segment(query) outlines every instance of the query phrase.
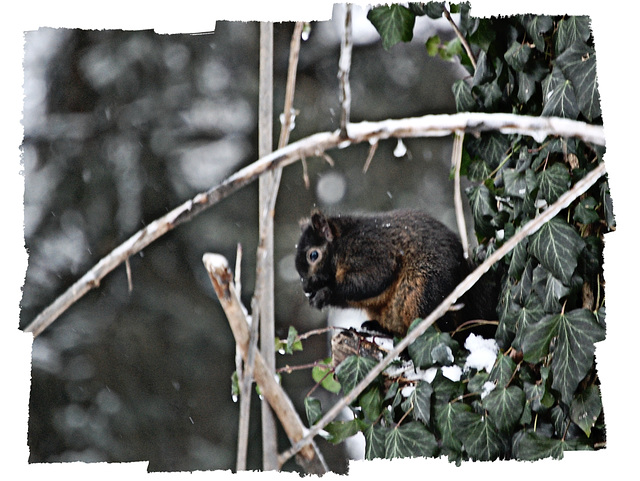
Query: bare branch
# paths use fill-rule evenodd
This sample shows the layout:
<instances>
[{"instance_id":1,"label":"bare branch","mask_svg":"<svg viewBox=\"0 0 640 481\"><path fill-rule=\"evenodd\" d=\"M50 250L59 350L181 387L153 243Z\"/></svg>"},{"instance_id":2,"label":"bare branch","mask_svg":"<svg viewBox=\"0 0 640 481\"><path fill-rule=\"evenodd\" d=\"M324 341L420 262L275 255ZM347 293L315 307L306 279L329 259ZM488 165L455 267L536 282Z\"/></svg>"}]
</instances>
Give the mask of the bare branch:
<instances>
[{"instance_id":1,"label":"bare branch","mask_svg":"<svg viewBox=\"0 0 640 481\"><path fill-rule=\"evenodd\" d=\"M321 419L316 422L303 439L295 444L287 451L280 455L281 462L287 459L308 443L347 406L352 403L377 376L413 342L422 334L439 318L464 294L498 261L503 257L525 238L534 233L593 185L605 172L605 166L602 162L592 171L561 196L558 200L537 217L526 224L470 274L446 297L436 309L413 329L367 374L365 378L328 411Z\"/></svg>"},{"instance_id":2,"label":"bare branch","mask_svg":"<svg viewBox=\"0 0 640 481\"><path fill-rule=\"evenodd\" d=\"M350 121L350 113L351 93L349 80L349 76L351 64L352 52L352 5L347 3L345 6L345 21L340 53L338 78L340 82L340 99L341 107L340 134L341 138L348 138L347 127Z\"/></svg>"},{"instance_id":3,"label":"bare branch","mask_svg":"<svg viewBox=\"0 0 640 481\"><path fill-rule=\"evenodd\" d=\"M250 336L246 315L246 309L242 306L234 287L233 276L228 267L227 259L217 254L205 253L203 257L203 263L208 273L215 291L227 317L237 345L246 363L250 362L248 356ZM254 376L265 398L273 409L292 443L302 439L307 430L298 415L290 399L276 380L273 371L267 364L259 351L255 349L255 358L252 364ZM322 456L315 444L307 444L299 449L300 455L296 459L307 472L315 474L322 474L328 471Z\"/></svg>"},{"instance_id":4,"label":"bare branch","mask_svg":"<svg viewBox=\"0 0 640 481\"><path fill-rule=\"evenodd\" d=\"M129 257L137 253L175 227L191 219L236 191L252 182L262 174L273 169L287 166L305 157L323 156L326 150L338 147L342 148L352 144L396 137L442 137L457 131L476 133L487 131L498 131L509 134L517 133L532 136L540 143L547 136L576 137L590 143L601 145L605 144L603 127L567 119L550 117L532 117L509 114L460 113L451 115L427 115L422 117L349 124L349 139L341 139L339 131L317 133L281 148L234 173L219 184L185 202L137 232L103 258L34 319L24 330L37 336L79 299L92 289L99 286L101 280Z\"/></svg>"}]
</instances>

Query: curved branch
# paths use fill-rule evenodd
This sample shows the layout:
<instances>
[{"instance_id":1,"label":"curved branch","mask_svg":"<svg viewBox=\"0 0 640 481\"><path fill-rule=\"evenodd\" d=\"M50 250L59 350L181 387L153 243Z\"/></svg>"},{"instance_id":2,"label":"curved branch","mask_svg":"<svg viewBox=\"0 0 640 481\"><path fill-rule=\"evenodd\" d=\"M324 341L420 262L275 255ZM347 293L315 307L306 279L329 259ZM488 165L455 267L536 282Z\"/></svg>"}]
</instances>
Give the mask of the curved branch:
<instances>
[{"instance_id":1,"label":"curved branch","mask_svg":"<svg viewBox=\"0 0 640 481\"><path fill-rule=\"evenodd\" d=\"M531 117L508 114L461 113L450 115L428 115L421 117L348 124L348 139L341 138L340 131L317 133L281 148L234 173L219 184L185 202L137 232L101 260L36 317L24 330L37 336L86 293L99 285L103 278L122 263L175 227L191 219L236 191L257 179L261 174L279 167L285 167L303 158L323 156L326 150L346 147L353 144L391 138L443 137L457 131L477 133L487 131L498 131L508 134L518 133L531 136L540 142L550 135L565 137L576 137L590 143L601 145L605 144L603 127L567 119L548 117Z\"/></svg>"}]
</instances>

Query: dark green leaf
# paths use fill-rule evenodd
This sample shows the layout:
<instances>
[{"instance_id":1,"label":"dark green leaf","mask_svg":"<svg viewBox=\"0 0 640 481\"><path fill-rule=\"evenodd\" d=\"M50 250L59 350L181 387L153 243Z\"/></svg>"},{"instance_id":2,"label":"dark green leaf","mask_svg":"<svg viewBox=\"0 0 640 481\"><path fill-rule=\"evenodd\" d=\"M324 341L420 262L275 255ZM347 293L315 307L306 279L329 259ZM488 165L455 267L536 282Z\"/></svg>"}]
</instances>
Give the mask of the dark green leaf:
<instances>
[{"instance_id":1,"label":"dark green leaf","mask_svg":"<svg viewBox=\"0 0 640 481\"><path fill-rule=\"evenodd\" d=\"M467 178L471 181L476 182L483 182L490 176L491 172L486 163L480 159L476 159L471 162L468 167L466 173Z\"/></svg>"},{"instance_id":2,"label":"dark green leaf","mask_svg":"<svg viewBox=\"0 0 640 481\"><path fill-rule=\"evenodd\" d=\"M513 253L508 268L508 272L509 276L513 279L519 279L523 273L528 257L527 249L528 245L528 237L519 242L513 250Z\"/></svg>"},{"instance_id":3,"label":"dark green leaf","mask_svg":"<svg viewBox=\"0 0 640 481\"><path fill-rule=\"evenodd\" d=\"M548 354L551 341L556 338L551 367L553 374L553 388L559 391L563 400L569 402L578 384L584 377L592 366L595 349L594 343L604 339L604 330L597 322L592 312L585 309L577 309L565 314L547 315L537 323L529 327L525 333L522 346L525 360L529 362L537 362Z\"/></svg>"},{"instance_id":4,"label":"dark green leaf","mask_svg":"<svg viewBox=\"0 0 640 481\"><path fill-rule=\"evenodd\" d=\"M416 385L416 387L408 397L403 405L406 403L405 413L410 408L412 408L411 414L413 418L426 424L430 423L431 397L433 390L431 384L425 381L419 381Z\"/></svg>"},{"instance_id":5,"label":"dark green leaf","mask_svg":"<svg viewBox=\"0 0 640 481\"><path fill-rule=\"evenodd\" d=\"M382 411L383 398L379 387L374 385L375 386L370 386L363 392L359 398L359 404L367 420L372 421L376 421Z\"/></svg>"},{"instance_id":6,"label":"dark green leaf","mask_svg":"<svg viewBox=\"0 0 640 481\"><path fill-rule=\"evenodd\" d=\"M388 50L397 43L402 42L409 42L413 37L413 30L415 22L415 14L407 8L398 4L390 4L392 5L375 7L368 12L367 17L375 27L382 39L384 48Z\"/></svg>"},{"instance_id":7,"label":"dark green leaf","mask_svg":"<svg viewBox=\"0 0 640 481\"><path fill-rule=\"evenodd\" d=\"M590 121L601 115L600 102L597 83L596 72L596 54L594 49L581 42L575 42L556 59L556 66L561 69L564 75L572 84L576 94L578 107L585 117Z\"/></svg>"},{"instance_id":8,"label":"dark green leaf","mask_svg":"<svg viewBox=\"0 0 640 481\"><path fill-rule=\"evenodd\" d=\"M304 400L305 411L307 418L308 422L310 426L314 424L322 417L322 413L321 404L320 400L312 397L306 397Z\"/></svg>"},{"instance_id":9,"label":"dark green leaf","mask_svg":"<svg viewBox=\"0 0 640 481\"><path fill-rule=\"evenodd\" d=\"M487 410L494 424L500 431L507 432L511 431L517 424L523 411L526 399L525 394L522 389L516 386L498 387L483 399L482 404Z\"/></svg>"},{"instance_id":10,"label":"dark green leaf","mask_svg":"<svg viewBox=\"0 0 640 481\"><path fill-rule=\"evenodd\" d=\"M438 450L438 444L434 435L426 429L422 423L416 422L408 422L388 431L385 441L385 458L390 459L394 458L417 457L430 457L435 456Z\"/></svg>"},{"instance_id":11,"label":"dark green leaf","mask_svg":"<svg viewBox=\"0 0 640 481\"><path fill-rule=\"evenodd\" d=\"M591 385L582 392L576 395L571 403L570 410L570 416L572 421L589 437L593 427L602 410L602 406L599 387L596 385Z\"/></svg>"},{"instance_id":12,"label":"dark green leaf","mask_svg":"<svg viewBox=\"0 0 640 481\"><path fill-rule=\"evenodd\" d=\"M334 421L325 426L325 430L328 434L327 441L336 444L342 443L346 439L356 434L368 425L361 420L357 419L354 419L349 421Z\"/></svg>"},{"instance_id":13,"label":"dark green leaf","mask_svg":"<svg viewBox=\"0 0 640 481\"><path fill-rule=\"evenodd\" d=\"M505 189L505 193L511 196L523 199L535 188L536 181L534 172L530 169L526 169L525 171L521 171L511 168L502 169Z\"/></svg>"},{"instance_id":14,"label":"dark green leaf","mask_svg":"<svg viewBox=\"0 0 640 481\"><path fill-rule=\"evenodd\" d=\"M604 181L600 186L600 195L603 202L605 219L609 228L611 229L615 227L615 218L613 212L613 203L610 195L608 181Z\"/></svg>"},{"instance_id":15,"label":"dark green leaf","mask_svg":"<svg viewBox=\"0 0 640 481\"><path fill-rule=\"evenodd\" d=\"M499 432L488 416L470 412L461 412L456 416L455 425L456 432L462 437L464 448L472 459L477 460L494 460L504 455L506 449L504 437Z\"/></svg>"},{"instance_id":16,"label":"dark green leaf","mask_svg":"<svg viewBox=\"0 0 640 481\"><path fill-rule=\"evenodd\" d=\"M518 310L515 320L515 330L516 336L512 344L514 348L522 350L523 335L528 332L529 326L537 323L545 314L541 307L537 296L531 296L527 301L524 306Z\"/></svg>"},{"instance_id":17,"label":"dark green leaf","mask_svg":"<svg viewBox=\"0 0 640 481\"><path fill-rule=\"evenodd\" d=\"M512 454L516 459L532 461L549 457L560 459L563 457L563 452L564 444L561 440L553 439L538 434L532 430L525 430L517 432L513 439Z\"/></svg>"},{"instance_id":18,"label":"dark green leaf","mask_svg":"<svg viewBox=\"0 0 640 481\"><path fill-rule=\"evenodd\" d=\"M471 139L467 142L467 147L472 155L480 158L484 160L490 169L495 169L499 167L508 152L511 148L511 138L507 135L499 133L484 134L480 137Z\"/></svg>"},{"instance_id":19,"label":"dark green leaf","mask_svg":"<svg viewBox=\"0 0 640 481\"><path fill-rule=\"evenodd\" d=\"M426 15L433 19L437 19L441 18L444 10L444 2L430 2L426 3L409 3L409 8L417 15Z\"/></svg>"},{"instance_id":20,"label":"dark green leaf","mask_svg":"<svg viewBox=\"0 0 640 481\"><path fill-rule=\"evenodd\" d=\"M476 100L468 83L464 79L460 79L455 81L452 87L454 97L456 104L456 108L457 112L472 111L476 110Z\"/></svg>"},{"instance_id":21,"label":"dark green leaf","mask_svg":"<svg viewBox=\"0 0 640 481\"><path fill-rule=\"evenodd\" d=\"M437 427L441 437L443 446L453 451L458 452L462 451L462 443L461 432L457 430L456 423L456 417L463 413L472 411L469 405L462 403L447 403L437 407L435 413Z\"/></svg>"},{"instance_id":22,"label":"dark green leaf","mask_svg":"<svg viewBox=\"0 0 640 481\"><path fill-rule=\"evenodd\" d=\"M497 357L497 359L489 375L489 380L495 383L498 388L506 387L513 375L516 365L512 358L500 352Z\"/></svg>"},{"instance_id":23,"label":"dark green leaf","mask_svg":"<svg viewBox=\"0 0 640 481\"><path fill-rule=\"evenodd\" d=\"M559 21L555 39L555 48L558 55L562 53L573 44L578 41L586 42L589 38L591 34L589 17L585 16L571 16Z\"/></svg>"},{"instance_id":24,"label":"dark green leaf","mask_svg":"<svg viewBox=\"0 0 640 481\"><path fill-rule=\"evenodd\" d=\"M560 300L569 294L571 290L539 264L534 270L533 275L533 288L537 295L542 300L542 307L546 313L554 313L561 310Z\"/></svg>"},{"instance_id":25,"label":"dark green leaf","mask_svg":"<svg viewBox=\"0 0 640 481\"><path fill-rule=\"evenodd\" d=\"M555 202L562 194L568 190L570 183L570 175L569 171L565 165L556 162L538 174L539 195L545 199L549 205Z\"/></svg>"},{"instance_id":26,"label":"dark green leaf","mask_svg":"<svg viewBox=\"0 0 640 481\"><path fill-rule=\"evenodd\" d=\"M370 460L376 458L385 458L385 441L389 428L376 424L374 425L369 425L363 432L365 439L365 459Z\"/></svg>"},{"instance_id":27,"label":"dark green leaf","mask_svg":"<svg viewBox=\"0 0 640 481\"><path fill-rule=\"evenodd\" d=\"M592 197L587 197L580 202L576 208L574 215L574 219L578 222L585 225L594 223L599 222L600 218L599 214L596 211L597 204L596 200Z\"/></svg>"},{"instance_id":28,"label":"dark green leaf","mask_svg":"<svg viewBox=\"0 0 640 481\"><path fill-rule=\"evenodd\" d=\"M559 217L555 217L541 227L536 233L532 235L529 244L529 252L538 259L541 264L556 277L562 281L565 285L569 285L572 276L577 265L577 260L578 256L584 247L584 241L572 227Z\"/></svg>"},{"instance_id":29,"label":"dark green leaf","mask_svg":"<svg viewBox=\"0 0 640 481\"><path fill-rule=\"evenodd\" d=\"M518 89L517 97L519 101L524 104L528 102L534 94L536 92L537 86L535 78L527 72L517 71L516 74L516 78Z\"/></svg>"},{"instance_id":30,"label":"dark green leaf","mask_svg":"<svg viewBox=\"0 0 640 481\"><path fill-rule=\"evenodd\" d=\"M560 392L562 398L565 402L569 403L573 394L579 383L585 376L592 366L595 350L595 343L604 339L605 331L597 322L593 313L586 309L576 309L562 316L558 325L558 339L552 363L553 380L552 387Z\"/></svg>"},{"instance_id":31,"label":"dark green leaf","mask_svg":"<svg viewBox=\"0 0 640 481\"><path fill-rule=\"evenodd\" d=\"M485 237L494 237L495 228L491 225L491 221L496 214L495 205L495 200L488 188L483 184L474 187L470 187L467 191L474 220L476 233Z\"/></svg>"},{"instance_id":32,"label":"dark green leaf","mask_svg":"<svg viewBox=\"0 0 640 481\"><path fill-rule=\"evenodd\" d=\"M408 353L415 365L421 368L427 368L437 363L446 362L445 366L452 363L453 351L458 349L458 345L456 341L452 340L449 334L439 332L432 326L424 333L417 338L408 348Z\"/></svg>"},{"instance_id":33,"label":"dark green leaf","mask_svg":"<svg viewBox=\"0 0 640 481\"><path fill-rule=\"evenodd\" d=\"M531 56L531 52L532 50L530 46L517 41L514 41L511 45L507 51L504 56L506 62L516 71L522 71Z\"/></svg>"},{"instance_id":34,"label":"dark green leaf","mask_svg":"<svg viewBox=\"0 0 640 481\"><path fill-rule=\"evenodd\" d=\"M542 15L525 15L523 18L523 23L529 36L534 43L537 50L544 52L545 48L544 34L550 30L553 26L553 21L551 17Z\"/></svg>"},{"instance_id":35,"label":"dark green leaf","mask_svg":"<svg viewBox=\"0 0 640 481\"><path fill-rule=\"evenodd\" d=\"M478 86L486 83L492 81L495 77L495 73L491 64L489 58L485 52L481 51L476 61L476 69L474 73L473 80L473 86Z\"/></svg>"},{"instance_id":36,"label":"dark green leaf","mask_svg":"<svg viewBox=\"0 0 640 481\"><path fill-rule=\"evenodd\" d=\"M377 363L374 359L356 355L352 355L345 359L336 369L335 373L342 387L345 394L350 392L361 380L365 378L367 374Z\"/></svg>"},{"instance_id":37,"label":"dark green leaf","mask_svg":"<svg viewBox=\"0 0 640 481\"><path fill-rule=\"evenodd\" d=\"M573 85L565 77L559 68L554 68L542 84L543 88L543 105L542 116L554 116L568 118L574 120L578 117L580 110Z\"/></svg>"}]
</instances>

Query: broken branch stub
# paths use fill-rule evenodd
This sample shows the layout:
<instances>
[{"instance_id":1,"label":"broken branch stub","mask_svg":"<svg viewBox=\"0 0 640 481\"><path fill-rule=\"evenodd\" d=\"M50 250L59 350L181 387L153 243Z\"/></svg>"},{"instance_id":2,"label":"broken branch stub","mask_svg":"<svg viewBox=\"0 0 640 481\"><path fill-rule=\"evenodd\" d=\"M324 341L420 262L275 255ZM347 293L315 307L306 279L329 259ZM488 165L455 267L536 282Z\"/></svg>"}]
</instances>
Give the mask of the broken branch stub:
<instances>
[{"instance_id":1,"label":"broken branch stub","mask_svg":"<svg viewBox=\"0 0 640 481\"><path fill-rule=\"evenodd\" d=\"M236 343L244 361L247 362L250 336L246 310L240 301L234 287L233 276L229 268L226 258L218 254L204 253L203 258L203 263L208 273L233 333ZM304 437L307 431L290 399L276 380L275 373L269 368L260 352L256 351L254 360L253 373L256 383L260 386L262 393L276 414L292 444L296 443ZM313 442L300 450L296 460L308 473L317 474L324 474L328 469L320 452Z\"/></svg>"}]
</instances>

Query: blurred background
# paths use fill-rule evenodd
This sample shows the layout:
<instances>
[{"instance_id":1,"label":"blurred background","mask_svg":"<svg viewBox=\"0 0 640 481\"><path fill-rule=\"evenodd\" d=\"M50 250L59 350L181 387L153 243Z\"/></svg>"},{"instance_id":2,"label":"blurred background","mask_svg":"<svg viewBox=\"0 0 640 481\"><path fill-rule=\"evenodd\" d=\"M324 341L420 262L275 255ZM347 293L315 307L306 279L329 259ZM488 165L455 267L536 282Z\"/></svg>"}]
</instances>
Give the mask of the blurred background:
<instances>
[{"instance_id":1,"label":"blurred background","mask_svg":"<svg viewBox=\"0 0 640 481\"><path fill-rule=\"evenodd\" d=\"M199 35L159 35L152 31L78 30L44 28L26 33L24 68L24 235L29 257L21 305L21 329L104 256L139 229L257 158L257 131L259 24L217 21L214 33ZM235 369L233 337L201 261L203 252L223 253L233 265L237 243L243 244L242 299L248 307L253 292L257 233L257 185L253 183L166 235L131 259L133 291L129 293L124 265L118 268L34 340L28 433L30 462L121 462L149 460L149 471L180 471L234 469L239 405L231 397L231 375ZM455 230L450 169L451 139L406 139L404 153L393 140L382 142L367 173L361 172L370 146L362 145L327 152L336 163L332 168L322 159L307 159L311 187L305 188L300 162L284 169L275 218L275 268L276 336L285 337L291 324L301 333L326 325L329 313L311 310L302 291L293 262L300 221L316 205L330 212L388 210L401 207L423 208ZM352 122L455 112L451 84L466 73L459 65L428 56L423 42L436 32L445 40L454 35L447 23L418 17L413 42L384 50L363 9L354 6L354 46L351 70ZM294 105L299 112L290 141L339 127L338 63L344 7L337 5L332 21L312 23L309 38L302 43ZM278 117L282 110L292 23L274 25L275 56L274 137L279 135ZM279 357L278 364L305 364L328 356L328 336L312 336L295 356ZM314 383L309 370L283 376L283 384L304 418L303 399ZM346 472L348 459L362 455L358 448L345 453L345 446L332 446L318 438L318 443L332 471ZM259 400L253 400L248 468L261 468ZM327 394L322 398L325 410L337 397ZM289 445L281 432L281 450ZM292 461L284 469L299 469Z\"/></svg>"}]
</instances>

